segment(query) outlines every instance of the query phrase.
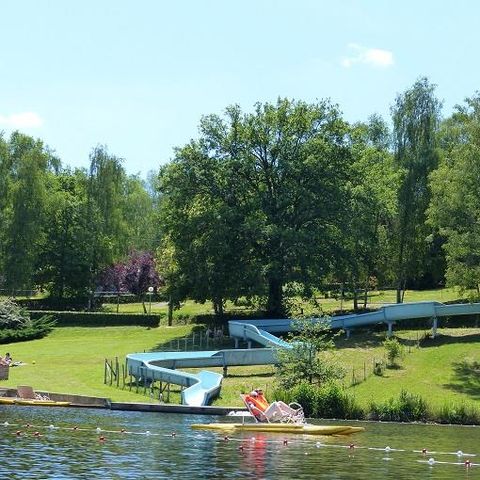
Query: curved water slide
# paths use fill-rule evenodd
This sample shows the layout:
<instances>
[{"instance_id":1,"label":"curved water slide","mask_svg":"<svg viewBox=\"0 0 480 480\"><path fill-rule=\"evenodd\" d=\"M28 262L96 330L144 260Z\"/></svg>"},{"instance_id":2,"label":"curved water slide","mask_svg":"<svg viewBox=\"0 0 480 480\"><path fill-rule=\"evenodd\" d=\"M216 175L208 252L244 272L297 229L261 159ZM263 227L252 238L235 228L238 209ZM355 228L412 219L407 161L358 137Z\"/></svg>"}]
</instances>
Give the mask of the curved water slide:
<instances>
[{"instance_id":1,"label":"curved water slide","mask_svg":"<svg viewBox=\"0 0 480 480\"><path fill-rule=\"evenodd\" d=\"M135 353L127 355L127 372L137 378L176 384L184 387L181 396L182 404L194 406L208 405L212 399L219 394L223 377L220 373L203 370L195 374L177 369L182 368L222 367L225 369L229 366L258 365L274 364L277 362L276 353L277 348L291 348L291 345L274 334L289 332L294 326L294 319L262 319L260 320L234 320L229 322L229 332L231 337L235 339L235 349L227 350L192 352L165 352ZM378 311L360 314L337 316L327 319L331 328L340 328L346 330L347 334L354 328L382 323L387 325L390 335L394 324L403 320L431 318L433 335L436 333L438 318L452 316L480 314L480 303L447 305L437 302L417 302L382 306ZM237 349L240 339L248 343L248 349ZM253 342L263 345L268 348L251 348ZM324 321L318 318L311 321Z\"/></svg>"},{"instance_id":2,"label":"curved water slide","mask_svg":"<svg viewBox=\"0 0 480 480\"><path fill-rule=\"evenodd\" d=\"M188 352L163 352L135 353L127 355L127 372L139 379L176 384L185 387L182 391L181 398L182 404L194 406L208 405L220 392L223 376L219 373L203 370L198 373L191 373L176 369L183 368L220 367L225 369L230 366L259 365L272 364L276 363L275 350L271 348L239 349L212 351Z\"/></svg>"},{"instance_id":3,"label":"curved water slide","mask_svg":"<svg viewBox=\"0 0 480 480\"><path fill-rule=\"evenodd\" d=\"M336 329L344 329L349 336L351 329L369 325L386 324L388 329L388 335L392 334L394 324L403 320L432 318L432 333L435 337L438 324L438 318L445 317L480 314L480 303L457 304L447 305L437 302L415 302L409 303L386 305L375 311L361 314L354 314L331 317L326 320L318 319L312 319L312 321L327 321L330 327ZM252 341L267 346L285 346L285 342L271 334L278 333L284 333L292 330L294 321L290 319L263 319L259 320L235 320L229 322L229 335L235 339L235 345L238 346L240 340L247 342L250 349Z\"/></svg>"}]
</instances>

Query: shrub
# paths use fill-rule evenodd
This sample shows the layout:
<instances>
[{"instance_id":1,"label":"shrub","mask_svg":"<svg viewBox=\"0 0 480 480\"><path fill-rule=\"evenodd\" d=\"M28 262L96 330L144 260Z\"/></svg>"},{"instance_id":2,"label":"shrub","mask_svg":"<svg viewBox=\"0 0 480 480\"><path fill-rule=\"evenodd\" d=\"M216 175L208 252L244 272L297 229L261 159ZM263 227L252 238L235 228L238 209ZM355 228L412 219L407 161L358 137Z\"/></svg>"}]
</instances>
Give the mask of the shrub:
<instances>
[{"instance_id":1,"label":"shrub","mask_svg":"<svg viewBox=\"0 0 480 480\"><path fill-rule=\"evenodd\" d=\"M31 314L32 319L39 318L46 313L50 314L55 320L58 327L67 327L78 326L85 327L122 326L142 326L155 328L159 326L162 315L126 314L107 313L99 312L74 312L52 311L48 312L38 311L32 311Z\"/></svg>"},{"instance_id":2,"label":"shrub","mask_svg":"<svg viewBox=\"0 0 480 480\"><path fill-rule=\"evenodd\" d=\"M429 408L426 401L421 396L402 390L397 398L393 397L382 403L371 402L368 418L372 420L409 422L414 421L426 421L429 417Z\"/></svg>"},{"instance_id":3,"label":"shrub","mask_svg":"<svg viewBox=\"0 0 480 480\"><path fill-rule=\"evenodd\" d=\"M19 329L0 329L0 344L19 342L42 338L49 334L55 325L55 322L51 316L47 315L44 315L36 320L31 320L27 326Z\"/></svg>"},{"instance_id":4,"label":"shrub","mask_svg":"<svg viewBox=\"0 0 480 480\"><path fill-rule=\"evenodd\" d=\"M403 358L404 354L404 349L403 347L396 338L392 337L385 340L383 344L385 348L388 361L390 367L395 367L398 365L397 361L402 358Z\"/></svg>"},{"instance_id":5,"label":"shrub","mask_svg":"<svg viewBox=\"0 0 480 480\"><path fill-rule=\"evenodd\" d=\"M303 408L306 416L316 418L341 418L360 419L364 418L364 412L357 404L354 397L346 391L346 389L336 382L329 382L320 387L307 383L300 384L288 390L278 390L274 392L274 397L287 403L295 402L300 404Z\"/></svg>"},{"instance_id":6,"label":"shrub","mask_svg":"<svg viewBox=\"0 0 480 480\"><path fill-rule=\"evenodd\" d=\"M474 404L467 404L462 402L457 404L453 403L448 404L444 404L436 414L436 419L439 423L460 424L472 424L476 425L480 424L480 411Z\"/></svg>"},{"instance_id":7,"label":"shrub","mask_svg":"<svg viewBox=\"0 0 480 480\"><path fill-rule=\"evenodd\" d=\"M0 329L17 329L26 327L30 323L30 319L27 311L19 306L17 303L10 299L5 300L0 302Z\"/></svg>"}]
</instances>

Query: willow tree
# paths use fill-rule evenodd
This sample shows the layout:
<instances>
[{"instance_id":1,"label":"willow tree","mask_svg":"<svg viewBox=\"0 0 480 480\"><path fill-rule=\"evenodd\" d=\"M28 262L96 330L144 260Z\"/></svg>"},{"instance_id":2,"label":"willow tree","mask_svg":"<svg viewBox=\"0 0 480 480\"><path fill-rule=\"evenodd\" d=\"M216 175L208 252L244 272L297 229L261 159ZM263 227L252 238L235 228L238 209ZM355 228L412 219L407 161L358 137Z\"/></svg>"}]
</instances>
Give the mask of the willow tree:
<instances>
[{"instance_id":1,"label":"willow tree","mask_svg":"<svg viewBox=\"0 0 480 480\"><path fill-rule=\"evenodd\" d=\"M192 286L204 281L204 287L222 271L228 282L234 280L230 290L239 293L255 288L257 293L266 295L266 309L271 316L285 314L284 287L293 281L307 288L312 287L332 266L332 257L337 253L342 221L345 213L350 157L346 127L336 107L325 101L314 104L280 99L274 104L257 104L253 113L243 113L237 105L227 108L223 117L211 115L202 119L199 139L178 150L174 162L164 170L162 187L166 208L163 222L168 238L174 243L177 266L186 255L190 257L192 265L203 265L204 274L197 278L185 269L184 275L190 279ZM198 247L196 256L187 255L186 243ZM176 230L181 227L188 240ZM210 288L210 295L215 294L215 288Z\"/></svg>"},{"instance_id":2,"label":"willow tree","mask_svg":"<svg viewBox=\"0 0 480 480\"><path fill-rule=\"evenodd\" d=\"M402 302L407 281L417 276L424 266L428 244L426 240L430 232L426 222L426 213L431 195L428 183L428 176L438 165L438 153L436 147L436 134L438 130L441 104L434 95L435 87L425 78L421 78L409 89L397 97L392 109L393 123L394 158L396 166L403 173L398 195L398 210L397 227L395 231L396 247L396 256L395 261L397 284L397 303Z\"/></svg>"}]
</instances>

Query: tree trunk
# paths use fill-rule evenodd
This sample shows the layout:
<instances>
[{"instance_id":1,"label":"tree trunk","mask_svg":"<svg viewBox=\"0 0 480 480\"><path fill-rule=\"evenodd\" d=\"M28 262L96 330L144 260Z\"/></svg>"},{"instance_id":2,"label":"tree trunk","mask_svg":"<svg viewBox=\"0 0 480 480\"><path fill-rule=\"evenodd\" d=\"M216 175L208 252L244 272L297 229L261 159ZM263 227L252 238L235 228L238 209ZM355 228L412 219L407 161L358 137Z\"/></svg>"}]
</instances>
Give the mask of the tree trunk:
<instances>
[{"instance_id":1,"label":"tree trunk","mask_svg":"<svg viewBox=\"0 0 480 480\"><path fill-rule=\"evenodd\" d=\"M267 314L272 317L278 316L279 317L283 317L285 313L283 302L283 292L282 288L283 286L281 281L275 278L269 280L269 286L267 306Z\"/></svg>"},{"instance_id":2,"label":"tree trunk","mask_svg":"<svg viewBox=\"0 0 480 480\"><path fill-rule=\"evenodd\" d=\"M224 313L223 298L219 297L221 298L214 298L212 301L215 315L218 316L222 317Z\"/></svg>"},{"instance_id":3,"label":"tree trunk","mask_svg":"<svg viewBox=\"0 0 480 480\"><path fill-rule=\"evenodd\" d=\"M355 312L359 311L358 310L358 300L357 287L357 283L354 279L353 282L353 307Z\"/></svg>"},{"instance_id":4,"label":"tree trunk","mask_svg":"<svg viewBox=\"0 0 480 480\"><path fill-rule=\"evenodd\" d=\"M169 297L168 308L168 326L172 326L173 322L173 302L172 297Z\"/></svg>"},{"instance_id":5,"label":"tree trunk","mask_svg":"<svg viewBox=\"0 0 480 480\"><path fill-rule=\"evenodd\" d=\"M364 293L363 308L366 309L367 307L368 300L369 282L369 277L367 274L367 278L365 284Z\"/></svg>"}]
</instances>

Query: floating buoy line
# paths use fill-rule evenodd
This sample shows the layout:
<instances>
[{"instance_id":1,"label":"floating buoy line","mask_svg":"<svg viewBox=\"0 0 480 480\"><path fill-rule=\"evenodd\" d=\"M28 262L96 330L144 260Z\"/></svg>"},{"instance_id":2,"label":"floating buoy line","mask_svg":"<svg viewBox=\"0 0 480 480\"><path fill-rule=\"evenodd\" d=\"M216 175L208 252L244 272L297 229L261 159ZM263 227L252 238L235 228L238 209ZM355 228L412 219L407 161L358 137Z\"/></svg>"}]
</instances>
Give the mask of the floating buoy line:
<instances>
[{"instance_id":1,"label":"floating buoy line","mask_svg":"<svg viewBox=\"0 0 480 480\"><path fill-rule=\"evenodd\" d=\"M419 449L393 448L389 446L381 447L373 447L358 445L354 443L344 444L334 444L317 441L312 445L318 449L325 448L334 448L347 450L351 453L356 450L383 452L388 455L392 453L412 453L421 455L425 458L415 460L419 463L431 466L438 465L451 465L462 466L467 468L480 466L480 463L471 462L470 458L479 456L475 453L467 453L460 450L453 452L436 451L425 448ZM160 433L147 431L132 431L122 428L118 430L104 429L99 427L93 428L86 428L75 425L71 426L37 425L26 423L11 423L4 421L0 426L14 429L13 435L17 437L27 436L36 437L43 437L42 431L62 431L94 433L99 435L98 439L101 444L107 440L106 434L125 435L134 435L170 438L175 438L178 434L173 431L169 433ZM249 438L224 436L221 440L225 442L241 442L238 451L243 453L247 448L250 442L253 446L257 440L255 436ZM275 439L262 437L262 443L275 444L287 447L292 444L308 443L299 437L286 439ZM442 461L436 459L432 455L443 456L457 456L457 462ZM198 433L193 436L196 440L211 438L211 434ZM390 460L393 458L387 457L382 460ZM310 448L313 442L308 441Z\"/></svg>"}]
</instances>

